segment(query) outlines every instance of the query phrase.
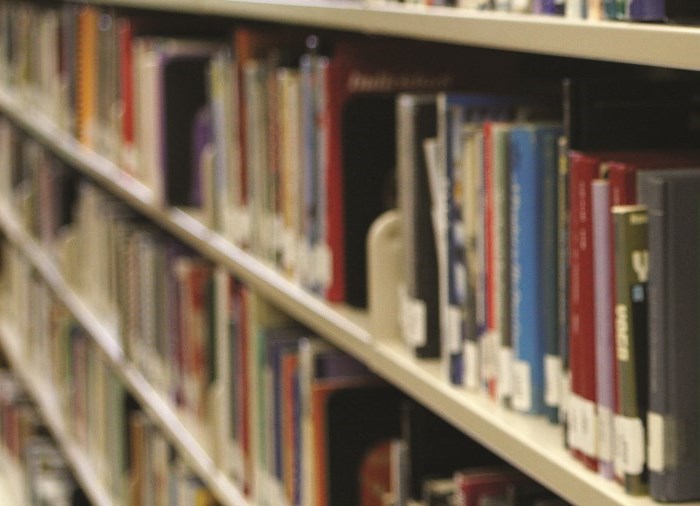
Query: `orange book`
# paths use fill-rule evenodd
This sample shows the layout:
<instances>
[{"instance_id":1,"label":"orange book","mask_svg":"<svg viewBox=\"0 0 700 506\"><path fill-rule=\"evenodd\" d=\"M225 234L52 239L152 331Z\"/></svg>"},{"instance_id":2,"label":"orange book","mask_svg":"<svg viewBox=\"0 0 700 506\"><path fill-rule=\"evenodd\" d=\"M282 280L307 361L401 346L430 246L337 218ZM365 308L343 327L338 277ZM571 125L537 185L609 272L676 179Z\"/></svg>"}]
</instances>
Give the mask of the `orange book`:
<instances>
[{"instance_id":1,"label":"orange book","mask_svg":"<svg viewBox=\"0 0 700 506\"><path fill-rule=\"evenodd\" d=\"M92 6L83 6L78 14L77 45L77 75L76 126L77 130L76 134L79 141L88 147L94 147L95 131L97 84L96 66L97 44L97 30L99 14L98 10Z\"/></svg>"}]
</instances>

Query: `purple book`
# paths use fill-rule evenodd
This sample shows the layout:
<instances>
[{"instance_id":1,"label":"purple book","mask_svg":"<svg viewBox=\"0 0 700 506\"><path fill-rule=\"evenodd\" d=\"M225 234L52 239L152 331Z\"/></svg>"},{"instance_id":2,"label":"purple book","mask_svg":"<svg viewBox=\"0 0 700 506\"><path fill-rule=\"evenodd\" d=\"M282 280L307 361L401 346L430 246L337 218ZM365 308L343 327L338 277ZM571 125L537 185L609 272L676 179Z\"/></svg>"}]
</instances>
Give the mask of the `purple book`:
<instances>
[{"instance_id":1,"label":"purple book","mask_svg":"<svg viewBox=\"0 0 700 506\"><path fill-rule=\"evenodd\" d=\"M663 20L666 16L666 0L630 0L629 7L630 19L640 21L656 21Z\"/></svg>"},{"instance_id":2,"label":"purple book","mask_svg":"<svg viewBox=\"0 0 700 506\"><path fill-rule=\"evenodd\" d=\"M599 463L599 473L609 479L614 479L612 433L615 408L615 391L613 363L616 359L612 326L612 297L610 251L611 245L609 184L607 180L593 180L592 187L594 272L596 361L596 396L598 405Z\"/></svg>"}]
</instances>

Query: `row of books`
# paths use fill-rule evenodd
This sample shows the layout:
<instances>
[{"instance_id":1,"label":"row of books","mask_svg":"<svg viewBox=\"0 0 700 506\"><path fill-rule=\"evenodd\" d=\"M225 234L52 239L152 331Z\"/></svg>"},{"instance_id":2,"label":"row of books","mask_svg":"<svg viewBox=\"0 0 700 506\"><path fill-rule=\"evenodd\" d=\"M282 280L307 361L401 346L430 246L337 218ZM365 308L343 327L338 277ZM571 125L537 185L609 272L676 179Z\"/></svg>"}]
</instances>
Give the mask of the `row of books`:
<instances>
[{"instance_id":1,"label":"row of books","mask_svg":"<svg viewBox=\"0 0 700 506\"><path fill-rule=\"evenodd\" d=\"M377 5L403 3L411 5L428 5L447 6L472 10L523 13L562 16L575 19L640 21L649 22L696 23L700 15L696 5L689 1L682 0L519 0L367 0L368 5Z\"/></svg>"},{"instance_id":2,"label":"row of books","mask_svg":"<svg viewBox=\"0 0 700 506\"><path fill-rule=\"evenodd\" d=\"M568 446L589 466L610 478L617 476L633 494L646 491L645 459L656 462L650 494L659 500L689 500L699 493L679 476L678 461L658 463L658 448L671 453L669 425L693 424L698 411L686 400L682 418L668 414L674 395L659 388L679 362L671 359L676 345L667 341L646 343L645 330L674 313L669 301L696 297L680 295L681 285L655 292L655 312L647 324L642 302L644 287L614 286L636 273L642 286L653 269L661 274L679 262L638 244L630 251L629 242L615 243L612 235L626 237L625 226L646 224L638 209L617 207L637 203L636 174L640 169L697 167L696 128L688 120L696 108L694 84L680 81L602 80L567 82L565 104L567 129L550 122L508 120L533 108L519 97L469 94L402 95L398 101L400 215L404 269L394 280L401 294L395 330L418 357L441 356L448 382L483 392L519 410L566 421ZM689 238L690 230L677 236L668 230L656 232L670 251ZM657 424L646 451L647 396L655 396L657 404L647 415ZM641 334L633 356L630 352L632 317ZM691 189L692 169L681 180ZM697 466L688 453L684 466ZM654 213L668 215L655 203ZM694 343L683 343L683 349L693 349ZM685 277L691 276L692 267L686 266Z\"/></svg>"},{"instance_id":3,"label":"row of books","mask_svg":"<svg viewBox=\"0 0 700 506\"><path fill-rule=\"evenodd\" d=\"M42 4L7 1L0 5L7 29L0 61L5 86L38 107L58 125L87 146L106 156L150 188L158 204L185 207L240 248L246 248L326 299L364 307L366 300L365 235L378 214L392 207L395 130L393 98L397 92L485 86L486 81L512 82L509 69L494 68L488 77L457 69L450 63L457 58L473 58L475 64L489 65L481 53L471 49L326 34L303 29L226 26L208 19L124 13L110 9L67 3L54 9ZM40 44L30 44L27 29L31 22L48 26ZM54 53L37 50L43 44L50 44ZM56 90L63 90L65 96L55 98ZM435 50L444 57L432 58Z\"/></svg>"},{"instance_id":4,"label":"row of books","mask_svg":"<svg viewBox=\"0 0 700 506\"><path fill-rule=\"evenodd\" d=\"M400 504L421 500L423 482L434 475L449 476L456 470L473 465L493 465L502 461L441 419L378 379L366 367L317 337L254 294L222 269L215 269L173 240L149 227L93 185L74 176L73 186L52 186L53 191L67 190L63 197L46 198L33 183L23 187L35 207L10 200L5 202L28 225L42 223L55 201L73 195L72 212L52 241L44 244L64 273L90 308L104 307L107 300L120 309L113 320L130 362L193 424L187 424L220 466L250 496L262 504ZM82 418L75 413L92 413L91 396L110 398L84 386L116 384L112 381L87 379L80 374L101 371L99 355L90 355L87 370L78 364L93 346L78 325L52 323L49 331L39 333L44 339L27 339L28 353L55 376L54 382L71 395L66 401L83 408L72 414L82 433L102 430L94 417ZM9 248L4 254L10 266L8 308L18 327L30 329L42 324L37 315L57 318L57 311L39 308L50 296L38 280L27 286L34 277L19 253ZM148 420L142 415L122 415L130 446L139 445ZM155 436L143 438L153 446L147 454L159 461L153 473L161 477L166 444ZM51 156L45 152L39 157L24 160L22 174L30 181L36 181L28 167L38 159L45 170L52 170ZM131 482L144 474L129 456L129 470L111 474ZM5 122L4 129L19 143L31 143ZM81 254L69 262L71 242ZM28 230L40 241L41 224ZM123 247L126 237L138 248ZM163 251L163 262L150 261ZM168 277L175 285L157 282ZM88 443L99 436L83 436ZM544 497L552 495L536 486ZM137 279L136 287L123 288ZM72 277L80 271L89 275ZM58 164L64 172L71 168Z\"/></svg>"},{"instance_id":5,"label":"row of books","mask_svg":"<svg viewBox=\"0 0 700 506\"><path fill-rule=\"evenodd\" d=\"M46 430L36 409L17 378L9 369L3 366L0 370L0 455L3 461L3 475L14 492L20 496L14 498L32 506L44 504L57 504L76 506L88 504L74 480L68 465Z\"/></svg>"},{"instance_id":6,"label":"row of books","mask_svg":"<svg viewBox=\"0 0 700 506\"><path fill-rule=\"evenodd\" d=\"M20 382L9 369L3 366L0 370L0 454L3 464L3 475L12 491L18 495L15 499L31 506L50 504L70 506L81 506L89 504L87 500L78 487L64 458L47 432L35 407L25 392Z\"/></svg>"},{"instance_id":7,"label":"row of books","mask_svg":"<svg viewBox=\"0 0 700 506\"><path fill-rule=\"evenodd\" d=\"M57 413L63 419L56 422L67 428L71 438L86 456L99 482L108 492L115 504L143 504L214 505L213 497L204 484L175 453L164 437L135 405L117 376L93 341L59 300L51 295L50 290L31 269L18 251L3 243L3 298L9 311L3 311L3 321L18 339L24 361L30 372L40 378L39 384L48 392L48 398L59 406ZM22 321L26 314L30 315L31 321Z\"/></svg>"}]
</instances>

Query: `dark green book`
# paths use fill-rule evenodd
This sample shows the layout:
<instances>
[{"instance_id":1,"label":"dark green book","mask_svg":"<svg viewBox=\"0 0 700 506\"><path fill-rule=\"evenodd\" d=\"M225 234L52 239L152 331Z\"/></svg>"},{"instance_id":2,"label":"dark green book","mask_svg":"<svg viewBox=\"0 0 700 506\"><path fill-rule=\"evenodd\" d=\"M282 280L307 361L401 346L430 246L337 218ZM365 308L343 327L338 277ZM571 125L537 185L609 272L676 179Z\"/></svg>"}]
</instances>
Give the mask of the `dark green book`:
<instances>
[{"instance_id":1,"label":"dark green book","mask_svg":"<svg viewBox=\"0 0 700 506\"><path fill-rule=\"evenodd\" d=\"M630 494L643 494L647 492L648 477L645 454L646 444L645 432L648 403L647 372L648 364L647 286L649 261L648 244L648 217L646 207L639 205L613 206L615 289L615 340L618 369L617 392L619 409L616 419L616 432L618 440L618 452L615 460L616 474L623 477L625 489Z\"/></svg>"}]
</instances>

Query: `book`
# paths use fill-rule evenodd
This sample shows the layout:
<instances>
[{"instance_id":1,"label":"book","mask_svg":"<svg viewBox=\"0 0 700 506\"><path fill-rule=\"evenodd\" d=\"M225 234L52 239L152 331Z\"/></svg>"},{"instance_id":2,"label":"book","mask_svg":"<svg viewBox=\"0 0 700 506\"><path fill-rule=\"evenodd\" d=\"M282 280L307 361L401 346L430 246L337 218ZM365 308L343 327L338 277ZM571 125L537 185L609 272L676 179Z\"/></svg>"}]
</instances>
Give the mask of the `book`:
<instances>
[{"instance_id":1,"label":"book","mask_svg":"<svg viewBox=\"0 0 700 506\"><path fill-rule=\"evenodd\" d=\"M619 414L615 424L615 432L617 452L615 464L623 478L625 490L631 494L645 494L648 489L648 471L646 467L646 415L648 407L648 296L647 292L649 251L648 240L648 217L646 207L638 205L612 206L614 241L615 279L615 355L618 367L617 397L619 401Z\"/></svg>"},{"instance_id":2,"label":"book","mask_svg":"<svg viewBox=\"0 0 700 506\"><path fill-rule=\"evenodd\" d=\"M700 421L700 407L695 400L693 382L687 379L698 374L699 363L696 359L700 345L696 331L698 314L693 305L700 295L700 286L695 278L693 265L698 254L697 207L700 188L700 172L696 168L674 171L645 171L638 176L638 194L640 203L648 207L649 273L649 384L648 447L649 491L652 498L663 501L678 501L700 499L700 485L697 478L700 467L700 448L693 437L694 429Z\"/></svg>"},{"instance_id":3,"label":"book","mask_svg":"<svg viewBox=\"0 0 700 506\"><path fill-rule=\"evenodd\" d=\"M558 139L561 134L561 126L554 124L525 124L512 127L510 135L510 163L511 237L510 248L512 308L511 332L513 347L513 387L511 401L513 407L520 411L546 414L549 410L544 401L544 376L546 351L554 348L557 339L556 284L555 270L551 268L556 262L556 236L553 224L556 214L556 191L558 163Z\"/></svg>"},{"instance_id":4,"label":"book","mask_svg":"<svg viewBox=\"0 0 700 506\"><path fill-rule=\"evenodd\" d=\"M569 363L571 378L571 391L568 401L567 428L567 440L569 448L591 469L597 469L596 456L596 434L597 420L596 416L595 355L595 319L593 283L593 260L591 210L591 182L598 177L600 158L591 154L573 151L569 155L569 172L570 176L569 193L570 210L569 218Z\"/></svg>"},{"instance_id":5,"label":"book","mask_svg":"<svg viewBox=\"0 0 700 506\"><path fill-rule=\"evenodd\" d=\"M597 437L599 473L609 479L613 479L613 443L613 417L616 410L615 394L616 395L614 365L615 361L613 325L613 307L610 254L611 246L610 211L610 194L608 181L603 179L595 179L591 184L593 259L593 273L595 298L594 303L595 320L596 398L598 422Z\"/></svg>"},{"instance_id":6,"label":"book","mask_svg":"<svg viewBox=\"0 0 700 506\"><path fill-rule=\"evenodd\" d=\"M512 392L513 353L511 329L511 265L510 261L511 221L510 209L511 158L510 139L513 123L486 121L483 125L483 154L474 163L483 162L483 178L486 190L485 236L483 240L485 244L486 263L484 269L486 276L486 333L482 338L485 348L482 353L483 358L483 382L492 396L508 406ZM479 200L474 189L466 193L473 199ZM470 327L475 330L483 327L479 324L472 325L469 321ZM469 292L474 299L481 296L475 292ZM478 305L475 300L472 304L474 311ZM472 207L471 212L480 212Z\"/></svg>"},{"instance_id":7,"label":"book","mask_svg":"<svg viewBox=\"0 0 700 506\"><path fill-rule=\"evenodd\" d=\"M436 119L437 109L435 96L402 94L397 99L397 140L398 204L400 211L404 258L405 292L405 301L401 310L403 336L417 357L440 357L440 339L437 260L435 233L431 214L433 206L431 202L423 140L436 136L437 123Z\"/></svg>"}]
</instances>

